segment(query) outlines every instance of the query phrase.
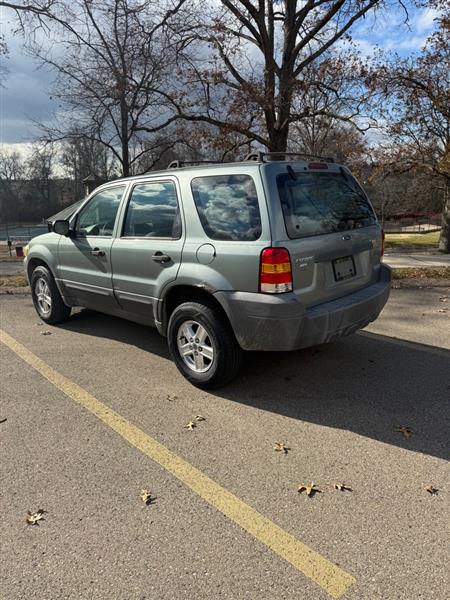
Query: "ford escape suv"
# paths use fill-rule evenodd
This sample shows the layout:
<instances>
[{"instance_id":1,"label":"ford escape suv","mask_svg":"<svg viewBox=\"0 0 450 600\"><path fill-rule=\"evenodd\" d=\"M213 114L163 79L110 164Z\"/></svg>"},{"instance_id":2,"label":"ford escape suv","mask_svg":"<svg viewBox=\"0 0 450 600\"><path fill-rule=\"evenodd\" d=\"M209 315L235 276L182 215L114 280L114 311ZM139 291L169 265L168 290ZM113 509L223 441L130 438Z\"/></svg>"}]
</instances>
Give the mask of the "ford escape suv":
<instances>
[{"instance_id":1,"label":"ford escape suv","mask_svg":"<svg viewBox=\"0 0 450 600\"><path fill-rule=\"evenodd\" d=\"M391 270L380 262L383 249L383 233L366 194L347 168L329 161L305 156L258 154L238 163L184 166L178 162L166 170L113 181L99 187L63 219L53 220L50 232L35 238L29 244L26 268L34 304L41 320L54 325L69 318L72 306L81 306L156 327L168 339L169 352L181 372L191 383L204 388L218 387L230 381L238 371L244 350L286 351L323 343L354 332L376 319L389 297Z\"/></svg>"}]
</instances>

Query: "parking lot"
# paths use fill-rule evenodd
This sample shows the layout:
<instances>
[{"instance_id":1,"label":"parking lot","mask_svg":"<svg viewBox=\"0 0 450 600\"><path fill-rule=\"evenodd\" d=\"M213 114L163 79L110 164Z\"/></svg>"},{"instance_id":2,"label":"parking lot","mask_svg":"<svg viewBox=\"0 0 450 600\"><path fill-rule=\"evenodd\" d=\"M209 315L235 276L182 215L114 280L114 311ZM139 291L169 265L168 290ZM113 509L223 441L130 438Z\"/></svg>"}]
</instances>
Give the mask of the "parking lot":
<instances>
[{"instance_id":1,"label":"parking lot","mask_svg":"<svg viewBox=\"0 0 450 600\"><path fill-rule=\"evenodd\" d=\"M64 326L50 327L39 322L29 295L0 296L2 396L0 432L2 452L1 521L2 599L217 599L322 599L342 597L349 600L449 599L450 432L450 301L448 288L417 290L395 290L380 319L365 331L328 345L290 353L250 354L238 381L214 393L203 392L187 384L168 357L165 340L154 330L86 310L78 311ZM42 508L46 511L38 525L26 525L26 514ZM299 484L315 483L319 491L310 497L297 491ZM147 507L140 497L141 490L150 490L155 499ZM286 444L287 453L274 451L276 441ZM337 491L335 484L347 484L353 491ZM191 431L184 426L193 419L196 425Z\"/></svg>"}]
</instances>

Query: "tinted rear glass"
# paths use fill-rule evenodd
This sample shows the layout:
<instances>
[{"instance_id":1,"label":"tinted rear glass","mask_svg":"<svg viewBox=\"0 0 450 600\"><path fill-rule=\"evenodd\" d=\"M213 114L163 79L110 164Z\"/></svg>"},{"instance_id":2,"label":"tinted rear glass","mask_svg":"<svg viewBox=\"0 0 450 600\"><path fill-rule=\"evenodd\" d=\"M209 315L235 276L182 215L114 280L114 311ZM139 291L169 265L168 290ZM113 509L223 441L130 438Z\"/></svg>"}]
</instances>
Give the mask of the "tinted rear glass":
<instances>
[{"instance_id":1,"label":"tinted rear glass","mask_svg":"<svg viewBox=\"0 0 450 600\"><path fill-rule=\"evenodd\" d=\"M278 189L288 235L292 238L299 238L364 227L375 224L376 217L362 190L354 178L348 174L316 172L295 173L296 180L287 173L278 175L277 180Z\"/></svg>"},{"instance_id":2,"label":"tinted rear glass","mask_svg":"<svg viewBox=\"0 0 450 600\"><path fill-rule=\"evenodd\" d=\"M257 195L253 179L247 175L227 175L225 176L211 176L194 178L191 183L192 193L203 228L208 237L219 240L253 241L259 238L261 234L261 221Z\"/></svg>"}]
</instances>

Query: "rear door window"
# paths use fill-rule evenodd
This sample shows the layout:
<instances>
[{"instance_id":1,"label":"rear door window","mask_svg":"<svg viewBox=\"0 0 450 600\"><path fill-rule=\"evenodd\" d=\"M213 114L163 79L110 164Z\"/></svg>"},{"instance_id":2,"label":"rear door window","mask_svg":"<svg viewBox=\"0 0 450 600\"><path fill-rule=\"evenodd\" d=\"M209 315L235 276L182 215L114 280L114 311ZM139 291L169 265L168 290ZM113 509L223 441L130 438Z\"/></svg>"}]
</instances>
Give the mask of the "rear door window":
<instances>
[{"instance_id":1,"label":"rear door window","mask_svg":"<svg viewBox=\"0 0 450 600\"><path fill-rule=\"evenodd\" d=\"M287 231L290 238L299 238L342 231L369 226L377 223L375 215L362 189L351 175L346 173L300 172L295 174L295 180L289 173L277 175L277 184L283 213Z\"/></svg>"},{"instance_id":2,"label":"rear door window","mask_svg":"<svg viewBox=\"0 0 450 600\"><path fill-rule=\"evenodd\" d=\"M247 175L225 175L221 176L211 176L194 178L191 183L191 187L195 203L203 229L209 238L217 240L242 241L253 241L261 237L261 220L257 194L253 178Z\"/></svg>"},{"instance_id":3,"label":"rear door window","mask_svg":"<svg viewBox=\"0 0 450 600\"><path fill-rule=\"evenodd\" d=\"M171 180L163 182L153 182L145 183L134 186L128 205L123 233L123 237L143 237L176 238L181 237L181 221L175 186Z\"/></svg>"}]
</instances>

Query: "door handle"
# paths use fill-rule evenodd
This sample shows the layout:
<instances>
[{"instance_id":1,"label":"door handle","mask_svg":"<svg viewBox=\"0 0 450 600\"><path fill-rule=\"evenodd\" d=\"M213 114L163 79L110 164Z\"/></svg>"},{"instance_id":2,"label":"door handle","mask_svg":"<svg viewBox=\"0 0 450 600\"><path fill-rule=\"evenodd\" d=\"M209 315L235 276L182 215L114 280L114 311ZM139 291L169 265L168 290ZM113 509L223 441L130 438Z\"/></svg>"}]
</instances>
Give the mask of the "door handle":
<instances>
[{"instance_id":1,"label":"door handle","mask_svg":"<svg viewBox=\"0 0 450 600\"><path fill-rule=\"evenodd\" d=\"M152 259L156 262L164 264L165 263L169 262L171 259L171 257L166 254L163 253L159 251L158 252L154 252L156 253L152 255Z\"/></svg>"},{"instance_id":2,"label":"door handle","mask_svg":"<svg viewBox=\"0 0 450 600\"><path fill-rule=\"evenodd\" d=\"M91 255L100 257L104 257L106 253L98 248L94 248L94 249L90 251Z\"/></svg>"}]
</instances>

